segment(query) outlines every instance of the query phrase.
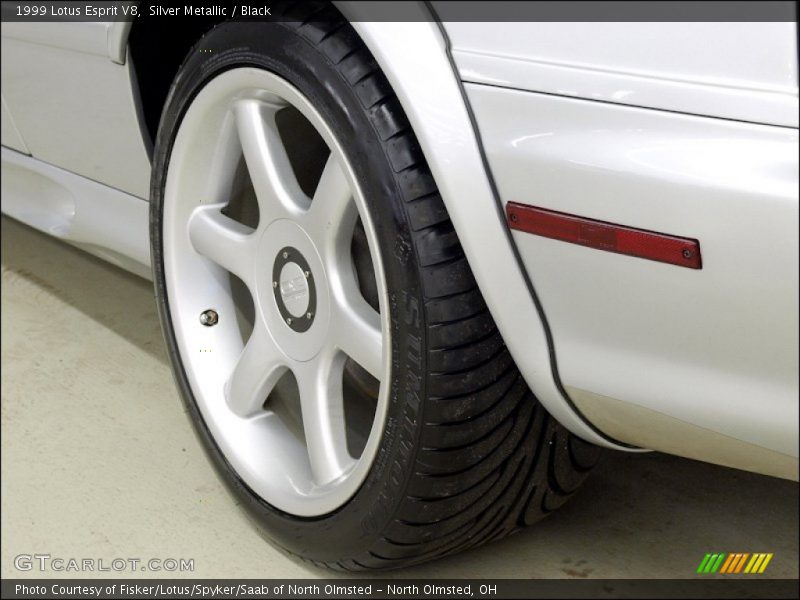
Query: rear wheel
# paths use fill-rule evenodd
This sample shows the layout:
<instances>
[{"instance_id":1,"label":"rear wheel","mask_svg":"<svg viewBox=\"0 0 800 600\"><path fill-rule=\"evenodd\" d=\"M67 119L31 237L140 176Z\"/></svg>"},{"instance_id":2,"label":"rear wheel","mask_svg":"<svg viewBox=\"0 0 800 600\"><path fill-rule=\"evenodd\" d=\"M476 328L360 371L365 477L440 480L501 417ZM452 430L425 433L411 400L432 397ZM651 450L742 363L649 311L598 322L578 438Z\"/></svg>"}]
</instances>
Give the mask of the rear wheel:
<instances>
[{"instance_id":1,"label":"rear wheel","mask_svg":"<svg viewBox=\"0 0 800 600\"><path fill-rule=\"evenodd\" d=\"M576 488L596 460L598 449L571 436L541 408L522 380L481 297L427 165L400 106L370 54L347 23L328 18L321 23L224 23L207 34L188 57L173 85L158 135L152 191L152 233L155 283L163 327L179 387L202 442L222 475L273 542L292 553L331 568L364 569L396 567L437 557L504 536L559 506Z\"/></svg>"}]
</instances>

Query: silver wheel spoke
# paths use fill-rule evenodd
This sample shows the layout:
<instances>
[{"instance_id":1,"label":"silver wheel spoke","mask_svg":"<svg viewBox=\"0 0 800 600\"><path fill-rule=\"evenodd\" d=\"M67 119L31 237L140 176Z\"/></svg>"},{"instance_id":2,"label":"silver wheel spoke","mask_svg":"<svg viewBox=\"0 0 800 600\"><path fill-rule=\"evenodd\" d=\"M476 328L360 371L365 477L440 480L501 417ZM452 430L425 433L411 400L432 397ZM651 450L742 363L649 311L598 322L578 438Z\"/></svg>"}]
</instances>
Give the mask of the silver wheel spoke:
<instances>
[{"instance_id":1,"label":"silver wheel spoke","mask_svg":"<svg viewBox=\"0 0 800 600\"><path fill-rule=\"evenodd\" d=\"M256 414L261 410L268 395L278 380L286 371L283 354L276 347L266 329L257 323L225 386L225 399L230 409L239 416L246 417Z\"/></svg>"},{"instance_id":2,"label":"silver wheel spoke","mask_svg":"<svg viewBox=\"0 0 800 600\"><path fill-rule=\"evenodd\" d=\"M316 239L324 255L331 276L338 290L338 301L334 301L332 313L332 327L334 334L334 343L378 380L382 377L382 341L380 316L363 298L353 275L351 252L351 241L358 214L349 183L335 156L331 154L327 161L304 224Z\"/></svg>"},{"instance_id":3,"label":"silver wheel spoke","mask_svg":"<svg viewBox=\"0 0 800 600\"><path fill-rule=\"evenodd\" d=\"M243 280L248 286L252 285L254 266L255 243L251 229L221 214L222 204L200 206L194 210L189 221L189 234L192 245L197 252Z\"/></svg>"},{"instance_id":4,"label":"silver wheel spoke","mask_svg":"<svg viewBox=\"0 0 800 600\"><path fill-rule=\"evenodd\" d=\"M212 162L207 174L207 203L213 203L228 202L234 189L237 168L242 158L243 153L236 126L235 117L228 113L221 124L219 134L213 154Z\"/></svg>"},{"instance_id":5,"label":"silver wheel spoke","mask_svg":"<svg viewBox=\"0 0 800 600\"><path fill-rule=\"evenodd\" d=\"M331 322L334 344L380 382L383 377L383 362L382 355L383 349L381 325L381 319L379 313L368 304L359 291L354 281L344 287L342 296L334 303Z\"/></svg>"},{"instance_id":6,"label":"silver wheel spoke","mask_svg":"<svg viewBox=\"0 0 800 600\"><path fill-rule=\"evenodd\" d=\"M308 212L303 220L306 228L324 249L331 250L333 244L339 245L336 241L346 241L349 253L349 242L358 214L357 209L352 199L352 192L344 172L335 156L331 154L327 160Z\"/></svg>"},{"instance_id":7,"label":"silver wheel spoke","mask_svg":"<svg viewBox=\"0 0 800 600\"><path fill-rule=\"evenodd\" d=\"M322 485L340 477L355 461L348 454L346 444L346 431L342 388L343 358L329 349L313 360L297 366L295 372L299 391L303 425L312 474L316 484Z\"/></svg>"},{"instance_id":8,"label":"silver wheel spoke","mask_svg":"<svg viewBox=\"0 0 800 600\"><path fill-rule=\"evenodd\" d=\"M275 123L275 114L279 107L255 100L249 99L236 101L233 108L238 133L247 166L257 197L261 223L267 224L279 218L297 216L308 207L309 200L302 191L297 181Z\"/></svg>"}]
</instances>

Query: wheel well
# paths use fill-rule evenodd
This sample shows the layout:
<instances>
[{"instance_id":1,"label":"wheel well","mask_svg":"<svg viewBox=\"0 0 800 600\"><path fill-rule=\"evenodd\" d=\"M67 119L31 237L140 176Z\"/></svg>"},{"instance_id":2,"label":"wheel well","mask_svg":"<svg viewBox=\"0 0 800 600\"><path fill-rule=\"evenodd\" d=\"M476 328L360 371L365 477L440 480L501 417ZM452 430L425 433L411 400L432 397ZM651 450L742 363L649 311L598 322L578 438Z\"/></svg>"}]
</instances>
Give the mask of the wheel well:
<instances>
[{"instance_id":1,"label":"wheel well","mask_svg":"<svg viewBox=\"0 0 800 600\"><path fill-rule=\"evenodd\" d=\"M155 141L162 112L171 85L181 65L189 51L203 35L222 20L217 18L196 18L183 20L178 27L173 22L160 19L143 16L133 23L128 42L135 75L138 86L145 132L149 134L151 143Z\"/></svg>"}]
</instances>

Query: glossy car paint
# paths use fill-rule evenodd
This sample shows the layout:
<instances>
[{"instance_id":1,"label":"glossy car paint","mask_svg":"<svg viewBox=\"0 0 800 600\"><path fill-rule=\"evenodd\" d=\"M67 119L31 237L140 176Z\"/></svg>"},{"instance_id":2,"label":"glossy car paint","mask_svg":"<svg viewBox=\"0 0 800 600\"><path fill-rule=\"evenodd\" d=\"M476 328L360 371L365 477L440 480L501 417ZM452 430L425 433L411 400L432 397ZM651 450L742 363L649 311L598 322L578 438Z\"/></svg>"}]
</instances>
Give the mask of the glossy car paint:
<instances>
[{"instance_id":1,"label":"glossy car paint","mask_svg":"<svg viewBox=\"0 0 800 600\"><path fill-rule=\"evenodd\" d=\"M28 154L29 152L8 108L4 97L0 96L2 112L2 120L0 127L2 146L8 147L23 153Z\"/></svg>"},{"instance_id":2,"label":"glossy car paint","mask_svg":"<svg viewBox=\"0 0 800 600\"><path fill-rule=\"evenodd\" d=\"M105 23L2 23L2 84L3 96L26 146L35 158L143 199L148 198L150 173L149 138L143 133L131 63L117 64L118 52L109 38L110 33L123 31Z\"/></svg>"},{"instance_id":3,"label":"glossy car paint","mask_svg":"<svg viewBox=\"0 0 800 600\"><path fill-rule=\"evenodd\" d=\"M78 246L91 253L145 278L151 278L149 235L149 204L140 198L109 187L3 146L2 151L2 186L0 196L2 212L38 230Z\"/></svg>"},{"instance_id":4,"label":"glossy car paint","mask_svg":"<svg viewBox=\"0 0 800 600\"><path fill-rule=\"evenodd\" d=\"M798 132L794 129L716 119L468 84L467 89L503 202L514 201L638 228L698 239L702 249L702 269L696 270L592 249L514 230L514 238L541 299L555 338L559 372L565 386L615 399L797 459L798 413ZM636 431L636 442L658 450L663 447L661 430ZM622 441L633 441L626 431L615 431Z\"/></svg>"},{"instance_id":5,"label":"glossy car paint","mask_svg":"<svg viewBox=\"0 0 800 600\"><path fill-rule=\"evenodd\" d=\"M453 55L463 81L620 104L794 127L798 126L797 68L797 32L795 23L708 23L704 22L646 23L447 23L446 28L453 45Z\"/></svg>"}]
</instances>

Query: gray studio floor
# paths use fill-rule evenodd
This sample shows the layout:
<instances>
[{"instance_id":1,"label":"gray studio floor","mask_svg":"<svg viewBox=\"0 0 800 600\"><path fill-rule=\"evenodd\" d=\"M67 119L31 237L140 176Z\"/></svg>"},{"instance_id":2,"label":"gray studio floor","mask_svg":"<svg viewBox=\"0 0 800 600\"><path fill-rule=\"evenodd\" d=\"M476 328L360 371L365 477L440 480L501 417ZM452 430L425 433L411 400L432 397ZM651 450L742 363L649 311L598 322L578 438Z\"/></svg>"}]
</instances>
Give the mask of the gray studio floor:
<instances>
[{"instance_id":1,"label":"gray studio floor","mask_svg":"<svg viewBox=\"0 0 800 600\"><path fill-rule=\"evenodd\" d=\"M15 554L43 552L62 557L126 557L194 558L194 577L316 577L328 574L284 556L260 538L217 480L192 433L179 403L162 345L151 284L3 217L2 224L2 577L26 576L12 568ZM580 493L562 510L535 527L502 542L427 565L394 573L399 577L605 577L688 577L707 551L774 552L765 576L798 577L798 484L657 454L634 456L609 453Z\"/></svg>"}]
</instances>

